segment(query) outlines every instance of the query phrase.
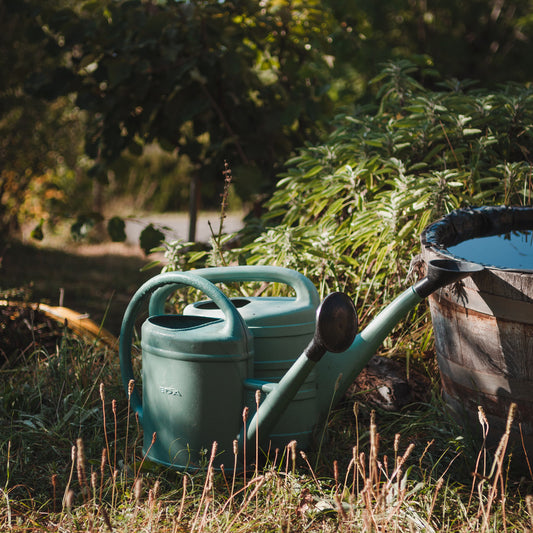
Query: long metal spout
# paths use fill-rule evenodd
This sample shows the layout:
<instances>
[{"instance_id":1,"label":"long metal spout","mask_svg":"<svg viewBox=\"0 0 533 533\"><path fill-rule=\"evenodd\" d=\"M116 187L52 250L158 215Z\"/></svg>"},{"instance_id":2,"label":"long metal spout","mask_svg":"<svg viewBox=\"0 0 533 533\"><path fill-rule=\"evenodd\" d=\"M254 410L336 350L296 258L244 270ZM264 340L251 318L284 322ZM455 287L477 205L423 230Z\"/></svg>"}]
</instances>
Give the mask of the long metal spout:
<instances>
[{"instance_id":1,"label":"long metal spout","mask_svg":"<svg viewBox=\"0 0 533 533\"><path fill-rule=\"evenodd\" d=\"M334 355L326 354L317 366L319 384L318 399L321 416L327 415L328 410L339 401L385 339L393 329L407 314L411 310L426 297L436 290L444 286L458 281L485 268L478 264L446 259L438 259L429 262L426 277L407 289L373 319L364 330L358 334L346 352Z\"/></svg>"}]
</instances>

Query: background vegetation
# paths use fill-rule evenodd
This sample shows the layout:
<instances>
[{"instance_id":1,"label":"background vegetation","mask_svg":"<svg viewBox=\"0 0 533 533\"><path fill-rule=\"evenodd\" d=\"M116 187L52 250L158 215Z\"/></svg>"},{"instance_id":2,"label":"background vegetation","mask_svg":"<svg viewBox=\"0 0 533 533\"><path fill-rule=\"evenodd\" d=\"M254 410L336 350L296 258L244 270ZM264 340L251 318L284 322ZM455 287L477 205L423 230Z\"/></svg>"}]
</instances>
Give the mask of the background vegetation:
<instances>
[{"instance_id":1,"label":"background vegetation","mask_svg":"<svg viewBox=\"0 0 533 533\"><path fill-rule=\"evenodd\" d=\"M354 297L362 321L373 316L416 278L420 235L425 226L454 209L471 205L531 205L533 190L530 155L533 144L533 93L530 87L512 83L504 84L493 90L478 88L476 83L445 80L433 74L432 81L438 90L427 89L418 82L423 73L414 64L405 60L387 64L372 83L378 92L375 103L358 106L353 114L337 117L332 131L321 143L309 144L290 160L261 218L251 222L239 236L240 245L222 253L217 245L212 251L183 253L182 243L167 244L168 269L194 267L200 262L219 263L277 264L303 272L313 280L323 296L335 290L345 291ZM432 335L423 307L408 320L408 338L400 346L408 355L413 349L424 352Z\"/></svg>"},{"instance_id":2,"label":"background vegetation","mask_svg":"<svg viewBox=\"0 0 533 533\"><path fill-rule=\"evenodd\" d=\"M14 230L29 213L54 225L57 215L70 216L105 211L105 198L133 197L146 208L177 209L217 206L223 188L222 169L226 159L233 169L234 186L241 201L256 202L269 195L286 160L305 142L316 142L331 129L333 117L375 97L375 87L367 82L378 74L382 61L407 57L420 68L418 82L433 89L432 70L438 70L445 79L475 79L488 88L501 81L528 82L531 70L531 11L529 0L453 2L393 0L385 2L305 2L280 0L259 2L171 1L84 1L54 0L50 2L5 0L0 7L3 20L0 99L3 164L0 201L2 226ZM30 195L30 207L20 208Z\"/></svg>"},{"instance_id":3,"label":"background vegetation","mask_svg":"<svg viewBox=\"0 0 533 533\"><path fill-rule=\"evenodd\" d=\"M420 232L426 224L454 208L470 204L531 204L532 98L530 85L532 2L524 0L417 1L219 1L5 0L0 3L0 231L0 239L14 238L21 224L34 220L36 240L67 217L78 231L115 214L120 199L134 200L133 209L183 209L188 205L218 206L229 176L237 200L251 210L244 231L235 236L219 235L205 252L184 242L164 243L168 269L234 262L277 264L294 268L311 277L323 294L339 288L354 297L363 324L408 284ZM447 416L439 399L428 318L422 305L384 346L384 353L414 358L433 382L428 400L397 413L374 410L358 394L332 413L307 456L292 445L260 463L247 478L206 470L186 476L143 462L139 429L120 387L115 349L76 337L23 305L2 307L2 390L0 396L0 524L10 530L27 530L296 531L363 530L522 531L533 527L532 470L515 470L505 453L506 435L496 456ZM13 300L14 288L1 279L2 296ZM114 237L121 234L120 220L115 219ZM482 416L478 435L487 428Z\"/></svg>"}]
</instances>

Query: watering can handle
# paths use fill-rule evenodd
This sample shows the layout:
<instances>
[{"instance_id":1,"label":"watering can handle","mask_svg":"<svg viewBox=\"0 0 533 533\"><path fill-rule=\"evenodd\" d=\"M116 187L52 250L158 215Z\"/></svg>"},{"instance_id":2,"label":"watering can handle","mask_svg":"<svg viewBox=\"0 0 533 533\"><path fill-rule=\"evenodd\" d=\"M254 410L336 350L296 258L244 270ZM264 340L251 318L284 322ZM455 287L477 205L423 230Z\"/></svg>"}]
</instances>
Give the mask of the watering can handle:
<instances>
[{"instance_id":1,"label":"watering can handle","mask_svg":"<svg viewBox=\"0 0 533 533\"><path fill-rule=\"evenodd\" d=\"M196 269L194 274L208 280L213 283L254 281L277 282L291 286L296 291L296 301L303 306L314 308L318 307L320 300L316 287L308 278L294 270L282 267L255 265L247 265L243 266L219 267ZM150 315L164 314L164 305L167 298L176 290L175 285L161 288L155 292L150 299L149 310Z\"/></svg>"},{"instance_id":2,"label":"watering can handle","mask_svg":"<svg viewBox=\"0 0 533 533\"><path fill-rule=\"evenodd\" d=\"M130 383L134 378L131 355L133 331L136 318L147 296L159 288L171 285L174 291L178 286L190 286L203 292L217 304L224 314L225 321L223 331L229 336L246 335L246 326L242 318L234 306L222 292L208 280L194 274L182 272L170 272L158 275L144 283L137 291L129 303L124 315L121 327L119 349L120 366L123 384L130 401L131 407L138 415L142 423L142 400L136 387L129 391Z\"/></svg>"}]
</instances>

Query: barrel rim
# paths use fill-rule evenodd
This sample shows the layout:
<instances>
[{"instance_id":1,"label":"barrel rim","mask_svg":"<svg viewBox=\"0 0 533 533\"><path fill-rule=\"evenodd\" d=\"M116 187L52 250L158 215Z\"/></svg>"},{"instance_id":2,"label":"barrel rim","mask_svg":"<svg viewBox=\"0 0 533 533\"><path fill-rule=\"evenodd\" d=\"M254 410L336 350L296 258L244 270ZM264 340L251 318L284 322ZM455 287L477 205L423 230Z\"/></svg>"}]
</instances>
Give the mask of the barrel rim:
<instances>
[{"instance_id":1,"label":"barrel rim","mask_svg":"<svg viewBox=\"0 0 533 533\"><path fill-rule=\"evenodd\" d=\"M450 252L447 248L474 237L487 237L513 231L528 230L533 230L533 206L480 206L457 209L442 217L424 228L420 237L422 248L445 258L458 259L465 259ZM533 269L526 268L504 267L488 264L480 263L489 270L509 272L528 273L533 273ZM476 229L475 235L466 235L460 226L465 226L471 229Z\"/></svg>"}]
</instances>

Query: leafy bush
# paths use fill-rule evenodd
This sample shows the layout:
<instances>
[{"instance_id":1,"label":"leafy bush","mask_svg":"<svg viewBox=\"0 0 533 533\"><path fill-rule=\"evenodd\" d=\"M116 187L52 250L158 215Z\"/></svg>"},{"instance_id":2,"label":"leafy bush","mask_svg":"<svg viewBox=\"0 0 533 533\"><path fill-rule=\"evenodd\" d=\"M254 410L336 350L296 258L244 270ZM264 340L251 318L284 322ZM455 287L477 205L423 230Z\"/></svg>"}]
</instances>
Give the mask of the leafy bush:
<instances>
[{"instance_id":1,"label":"leafy bush","mask_svg":"<svg viewBox=\"0 0 533 533\"><path fill-rule=\"evenodd\" d=\"M302 148L297 156L290 160L262 219L264 226L262 233L237 253L246 255L248 264L277 264L301 270L319 283L323 292L338 289L346 290L367 304L379 296L390 299L404 283L411 259L419 251L419 234L427 224L456 208L468 205L493 204L530 204L532 190L530 152L532 145L533 92L530 88L510 83L493 92L475 88L473 83L448 80L441 83L442 91L429 91L416 82L417 69L407 61L387 64L373 83L380 84L377 104L372 107L361 107L354 115L341 117L334 131L323 143Z\"/></svg>"},{"instance_id":2,"label":"leafy bush","mask_svg":"<svg viewBox=\"0 0 533 533\"><path fill-rule=\"evenodd\" d=\"M533 92L529 87L509 83L494 91L476 89L474 83L454 80L437 81L442 90L430 92L415 80L419 72L410 62L388 63L373 83L379 84L378 99L372 107L360 107L355 114L339 118L334 131L320 144L305 146L290 160L273 196L266 203L267 210L260 220L260 233L225 259L254 264L273 264L297 269L313 279L323 294L333 290L345 290L354 297L362 315L374 314L374 301L379 308L405 288L410 262L419 250L419 235L426 225L454 209L469 205L531 204L532 189L530 153L532 147Z\"/></svg>"}]
</instances>

